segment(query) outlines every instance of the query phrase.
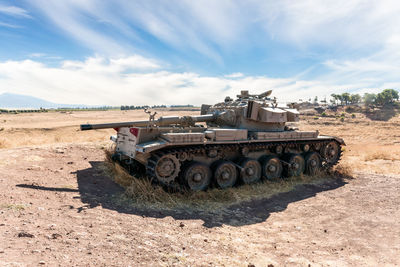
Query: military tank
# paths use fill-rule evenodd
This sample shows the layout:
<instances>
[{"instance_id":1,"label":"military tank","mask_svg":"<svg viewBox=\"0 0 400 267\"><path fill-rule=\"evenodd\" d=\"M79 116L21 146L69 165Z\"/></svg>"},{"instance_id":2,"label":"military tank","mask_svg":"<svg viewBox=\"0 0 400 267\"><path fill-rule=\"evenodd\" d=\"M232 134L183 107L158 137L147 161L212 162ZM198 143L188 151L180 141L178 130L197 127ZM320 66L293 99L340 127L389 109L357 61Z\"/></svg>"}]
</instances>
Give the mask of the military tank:
<instances>
[{"instance_id":1,"label":"military tank","mask_svg":"<svg viewBox=\"0 0 400 267\"><path fill-rule=\"evenodd\" d=\"M318 131L301 131L289 125L299 121L299 113L296 109L288 107L279 107L275 98L270 98L272 90L253 96L247 91L241 91L235 100L227 96L223 102L212 105L201 105L201 115L191 116L162 116L156 120L156 112L145 111L149 116L148 120L99 124L82 124L81 130L113 128L117 131L116 136L111 136L111 140L115 142L115 151L112 158L120 163L133 175L143 172L154 181L169 187L184 186L194 191L205 190L211 186L227 188L240 184L256 183L262 179L274 179L305 174L314 175L323 168L327 169L338 163L341 155L341 146L346 145L340 137L320 135Z\"/></svg>"}]
</instances>

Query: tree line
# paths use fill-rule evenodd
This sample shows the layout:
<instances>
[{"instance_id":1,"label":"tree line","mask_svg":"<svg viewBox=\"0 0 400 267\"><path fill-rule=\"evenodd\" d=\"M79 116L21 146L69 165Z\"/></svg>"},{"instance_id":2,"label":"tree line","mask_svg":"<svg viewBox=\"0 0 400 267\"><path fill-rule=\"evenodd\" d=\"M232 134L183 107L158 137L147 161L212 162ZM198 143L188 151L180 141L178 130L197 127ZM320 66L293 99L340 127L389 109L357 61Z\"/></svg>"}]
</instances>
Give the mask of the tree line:
<instances>
[{"instance_id":1,"label":"tree line","mask_svg":"<svg viewBox=\"0 0 400 267\"><path fill-rule=\"evenodd\" d=\"M157 108L165 108L168 106L164 105L156 105L150 106L146 105L142 106L138 106L130 105L132 106L127 105L123 106L120 107L121 110L135 110L140 109Z\"/></svg>"},{"instance_id":2,"label":"tree line","mask_svg":"<svg viewBox=\"0 0 400 267\"><path fill-rule=\"evenodd\" d=\"M341 105L345 105L363 103L368 106L373 105L382 106L393 103L399 100L399 91L392 89L384 89L383 91L377 94L370 93L366 93L362 96L358 94L351 94L347 93L337 94L331 94L332 100L331 98L331 103L336 105L340 104Z\"/></svg>"},{"instance_id":3,"label":"tree line","mask_svg":"<svg viewBox=\"0 0 400 267\"><path fill-rule=\"evenodd\" d=\"M168 106L166 105L154 105L150 106L146 105L142 106L138 106L130 105L132 106L126 105L124 105L119 108L122 110L135 110L139 109L160 108L165 108ZM185 105L171 105L168 107L175 108L180 108L191 107L195 107L192 105L189 104Z\"/></svg>"}]
</instances>

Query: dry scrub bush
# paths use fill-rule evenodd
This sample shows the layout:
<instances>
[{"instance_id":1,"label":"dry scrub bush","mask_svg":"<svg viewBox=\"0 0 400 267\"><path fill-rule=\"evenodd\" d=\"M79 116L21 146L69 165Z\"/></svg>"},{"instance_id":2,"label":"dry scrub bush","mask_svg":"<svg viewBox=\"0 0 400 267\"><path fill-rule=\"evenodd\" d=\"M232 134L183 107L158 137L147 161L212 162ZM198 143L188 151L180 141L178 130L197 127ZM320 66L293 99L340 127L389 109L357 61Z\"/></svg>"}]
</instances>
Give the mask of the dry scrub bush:
<instances>
[{"instance_id":1,"label":"dry scrub bush","mask_svg":"<svg viewBox=\"0 0 400 267\"><path fill-rule=\"evenodd\" d=\"M0 149L3 148L8 148L9 145L7 141L3 139L0 139Z\"/></svg>"},{"instance_id":2,"label":"dry scrub bush","mask_svg":"<svg viewBox=\"0 0 400 267\"><path fill-rule=\"evenodd\" d=\"M125 195L121 200L125 204L141 207L160 209L172 209L211 210L222 209L228 206L242 202L251 200L269 198L277 194L287 192L293 190L297 185L312 184L322 184L330 180L352 178L351 167L338 164L330 173L320 172L318 175L312 176L303 175L298 177L293 177L262 182L250 185L242 185L237 187L225 189L213 188L206 191L192 192L184 189L178 192L168 192L160 186L153 183L147 178L136 178L129 175L123 167L111 160L111 152L105 149L106 159L106 173L114 179L114 181L126 188Z\"/></svg>"},{"instance_id":3,"label":"dry scrub bush","mask_svg":"<svg viewBox=\"0 0 400 267\"><path fill-rule=\"evenodd\" d=\"M333 178L337 178L345 180L346 179L353 179L354 177L353 167L350 164L341 162L342 163L340 163L332 168L329 172L329 176Z\"/></svg>"}]
</instances>

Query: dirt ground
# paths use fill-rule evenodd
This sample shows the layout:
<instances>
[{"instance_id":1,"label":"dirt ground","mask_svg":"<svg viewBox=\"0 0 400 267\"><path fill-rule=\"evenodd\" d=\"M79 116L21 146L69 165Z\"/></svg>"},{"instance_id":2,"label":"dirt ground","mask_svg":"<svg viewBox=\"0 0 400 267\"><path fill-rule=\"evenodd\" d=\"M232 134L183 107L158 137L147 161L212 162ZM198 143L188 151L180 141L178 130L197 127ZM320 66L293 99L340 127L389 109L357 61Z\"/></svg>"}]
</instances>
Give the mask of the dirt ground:
<instances>
[{"instance_id":1,"label":"dirt ground","mask_svg":"<svg viewBox=\"0 0 400 267\"><path fill-rule=\"evenodd\" d=\"M305 117L299 125L301 129L319 129L322 134L330 134L343 137L347 144L342 161L350 165L354 172L353 179L331 180L319 185L302 185L289 192L277 194L271 198L260 199L228 206L223 211L157 210L124 205L120 200L125 190L113 182L104 171L104 147L108 146L107 138L113 130L79 132L77 124L89 122L126 121L146 118L138 111L110 111L106 112L88 112L0 115L0 186L0 264L6 266L254 266L400 266L400 164L400 117L394 117L387 121L373 121L360 114L355 118L347 117L344 122L334 118L323 118Z\"/></svg>"}]
</instances>

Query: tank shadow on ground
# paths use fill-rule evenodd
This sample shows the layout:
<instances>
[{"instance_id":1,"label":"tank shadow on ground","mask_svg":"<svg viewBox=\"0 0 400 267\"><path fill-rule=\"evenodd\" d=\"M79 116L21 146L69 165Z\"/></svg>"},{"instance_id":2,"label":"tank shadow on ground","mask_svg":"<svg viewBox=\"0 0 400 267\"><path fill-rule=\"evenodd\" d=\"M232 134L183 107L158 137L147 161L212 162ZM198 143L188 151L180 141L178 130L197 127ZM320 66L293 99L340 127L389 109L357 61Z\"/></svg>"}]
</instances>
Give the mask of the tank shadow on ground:
<instances>
[{"instance_id":1,"label":"tank shadow on ground","mask_svg":"<svg viewBox=\"0 0 400 267\"><path fill-rule=\"evenodd\" d=\"M124 188L115 183L100 171L103 163L99 161L89 162L93 167L76 171L80 198L86 208L93 208L101 205L103 208L117 211L122 213L138 215L144 217L162 218L170 216L177 220L202 220L205 227L218 227L224 224L235 226L240 226L259 223L267 220L271 213L282 211L286 209L289 203L291 203L315 196L319 192L331 190L339 188L347 183L340 179L331 181L320 185L304 185L298 186L292 191L278 194L272 197L238 204L227 207L223 212L219 210L215 212L205 211L191 211L186 209L170 210L155 210L133 207L128 205L124 205L116 200L124 193ZM78 208L79 213L83 208Z\"/></svg>"},{"instance_id":2,"label":"tank shadow on ground","mask_svg":"<svg viewBox=\"0 0 400 267\"><path fill-rule=\"evenodd\" d=\"M25 188L41 190L49 191L60 192L77 192L80 190L76 189L66 188L48 187L31 184L17 184L16 186L18 187Z\"/></svg>"}]
</instances>

